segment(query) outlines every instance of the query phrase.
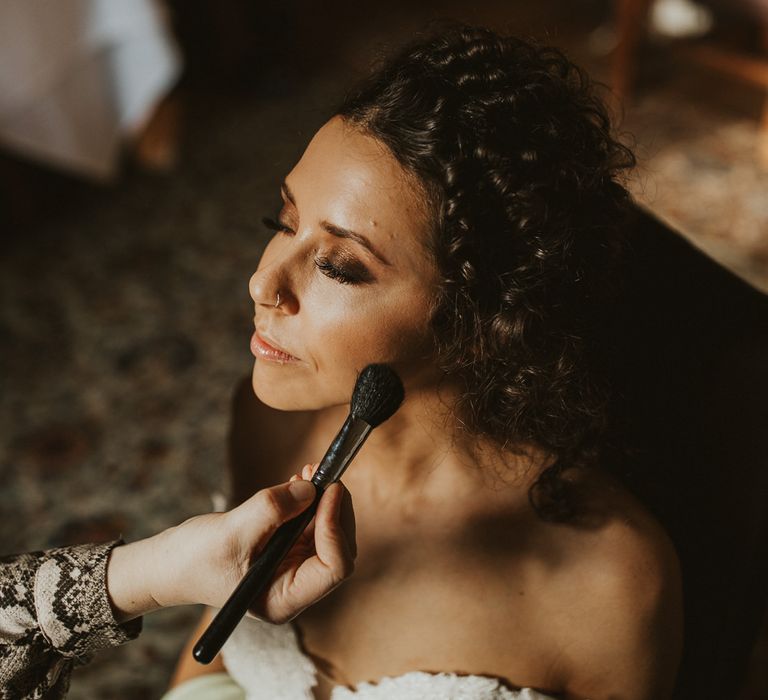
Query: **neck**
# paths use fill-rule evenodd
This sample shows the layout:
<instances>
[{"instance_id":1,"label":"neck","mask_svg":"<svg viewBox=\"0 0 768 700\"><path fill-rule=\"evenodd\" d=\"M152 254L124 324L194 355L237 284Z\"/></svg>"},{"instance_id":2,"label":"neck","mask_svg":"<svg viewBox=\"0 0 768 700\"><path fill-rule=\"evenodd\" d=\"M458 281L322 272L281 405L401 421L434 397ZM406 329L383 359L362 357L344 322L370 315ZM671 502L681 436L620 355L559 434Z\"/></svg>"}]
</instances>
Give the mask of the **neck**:
<instances>
[{"instance_id":1,"label":"neck","mask_svg":"<svg viewBox=\"0 0 768 700\"><path fill-rule=\"evenodd\" d=\"M530 457L498 449L490 441L468 433L453 412L454 391L448 390L439 392L426 390L410 391L401 408L389 419L373 430L352 466L342 479L356 497L361 496L377 507L390 507L398 511L418 512L421 508L433 511L442 505L455 512L459 493L461 503L470 506L475 500L493 506L508 507L515 503L527 508L527 490L540 470L541 452L528 447Z\"/></svg>"}]
</instances>

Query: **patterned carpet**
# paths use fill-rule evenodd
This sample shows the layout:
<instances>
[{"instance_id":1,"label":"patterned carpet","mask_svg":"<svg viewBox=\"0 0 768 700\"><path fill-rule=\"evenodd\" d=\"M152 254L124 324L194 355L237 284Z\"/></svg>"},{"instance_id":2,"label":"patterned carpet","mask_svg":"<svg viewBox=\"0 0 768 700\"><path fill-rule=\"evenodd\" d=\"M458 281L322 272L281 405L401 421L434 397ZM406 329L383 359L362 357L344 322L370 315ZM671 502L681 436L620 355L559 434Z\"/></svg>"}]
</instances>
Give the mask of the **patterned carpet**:
<instances>
[{"instance_id":1,"label":"patterned carpet","mask_svg":"<svg viewBox=\"0 0 768 700\"><path fill-rule=\"evenodd\" d=\"M251 312L246 283L257 263L266 234L259 219L275 212L278 185L348 80L338 67L300 79L267 82L241 95L197 89L187 96L182 162L172 177L151 176L128 169L120 184L99 189L45 174L33 177L70 199L41 194L39 210L8 233L0 267L0 475L1 551L8 552L123 536L133 541L211 508L213 496L224 489L224 450L230 395L237 380L250 370ZM672 79L640 93L624 127L637 134L643 162L634 190L638 198L741 273L768 289L768 262L766 177L749 158L756 123L754 113L697 101L696 90L682 95ZM199 611L178 608L149 616L139 641L108 653L75 675L72 699L159 697L166 686L174 661ZM561 41L588 59L582 36ZM362 38L349 56L364 55ZM598 75L605 66L595 59L593 68Z\"/></svg>"},{"instance_id":2,"label":"patterned carpet","mask_svg":"<svg viewBox=\"0 0 768 700\"><path fill-rule=\"evenodd\" d=\"M626 109L624 127L635 139L639 163L631 188L636 200L711 256L758 288L768 293L768 165L761 166L755 154L763 95L753 87L723 80L721 76L689 64L683 64L679 69L655 80L650 87L640 88ZM649 63L662 62L670 55L662 53Z\"/></svg>"},{"instance_id":3,"label":"patterned carpet","mask_svg":"<svg viewBox=\"0 0 768 700\"><path fill-rule=\"evenodd\" d=\"M323 120L312 104L313 90L305 90L302 110L286 98L238 100L210 112L205 100L189 105L184 164L171 179L130 173L120 185L78 203L72 211L33 230L15 232L0 264L0 361L2 365L0 461L4 486L0 495L3 522L0 549L5 552L111 538L121 534L132 541L210 509L212 494L223 489L225 435L231 391L239 378L251 370L252 359L248 347L253 321L246 284L258 261L264 237L260 216L275 214L278 178L289 170L298 149ZM159 697L196 611L180 609L147 617L145 632L137 643L105 655L76 675L72 698ZM327 88L319 82L316 94L327 95Z\"/></svg>"}]
</instances>

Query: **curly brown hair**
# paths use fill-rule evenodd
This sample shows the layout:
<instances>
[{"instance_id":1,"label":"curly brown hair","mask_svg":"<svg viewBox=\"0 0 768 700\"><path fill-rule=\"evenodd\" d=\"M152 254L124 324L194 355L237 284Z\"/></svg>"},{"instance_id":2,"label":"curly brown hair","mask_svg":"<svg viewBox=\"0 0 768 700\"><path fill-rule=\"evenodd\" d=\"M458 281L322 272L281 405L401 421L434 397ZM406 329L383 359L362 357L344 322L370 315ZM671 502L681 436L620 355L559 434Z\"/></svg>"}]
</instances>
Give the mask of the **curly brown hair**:
<instances>
[{"instance_id":1,"label":"curly brown hair","mask_svg":"<svg viewBox=\"0 0 768 700\"><path fill-rule=\"evenodd\" d=\"M563 470L603 464L610 426L611 384L611 318L618 310L621 268L627 243L622 224L631 198L619 175L636 164L632 151L613 137L610 121L593 81L558 49L476 27L453 24L418 38L383 63L347 95L336 111L345 121L385 144L402 166L423 184L435 225L433 252L443 280L432 319L439 368L463 387L455 409L466 428L516 452L515 444L534 443L556 457L528 492L540 518L566 521L577 515L577 503Z\"/></svg>"}]
</instances>

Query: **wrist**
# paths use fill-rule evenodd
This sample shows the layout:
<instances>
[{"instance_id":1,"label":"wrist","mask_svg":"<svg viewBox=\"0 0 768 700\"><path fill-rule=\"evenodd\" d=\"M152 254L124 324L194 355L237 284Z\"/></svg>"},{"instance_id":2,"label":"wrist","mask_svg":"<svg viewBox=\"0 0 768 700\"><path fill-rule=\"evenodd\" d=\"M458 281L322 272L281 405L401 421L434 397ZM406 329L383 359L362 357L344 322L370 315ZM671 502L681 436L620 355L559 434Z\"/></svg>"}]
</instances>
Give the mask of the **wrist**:
<instances>
[{"instance_id":1,"label":"wrist","mask_svg":"<svg viewBox=\"0 0 768 700\"><path fill-rule=\"evenodd\" d=\"M106 570L106 586L110 604L117 622L123 623L162 607L155 595L158 558L156 554L156 536L115 547L110 554Z\"/></svg>"},{"instance_id":2,"label":"wrist","mask_svg":"<svg viewBox=\"0 0 768 700\"><path fill-rule=\"evenodd\" d=\"M161 607L192 604L214 604L218 598L217 592L226 574L219 561L229 553L225 513L211 513L193 517L174 527L167 529L154 538L155 559L161 564L153 572L151 589L153 597Z\"/></svg>"},{"instance_id":3,"label":"wrist","mask_svg":"<svg viewBox=\"0 0 768 700\"><path fill-rule=\"evenodd\" d=\"M183 526L189 521L167 529L152 538L154 562L156 562L148 582L150 595L159 608L169 607L188 604L196 601L188 600L186 596L194 571L188 571L185 558L189 543L185 535Z\"/></svg>"}]
</instances>

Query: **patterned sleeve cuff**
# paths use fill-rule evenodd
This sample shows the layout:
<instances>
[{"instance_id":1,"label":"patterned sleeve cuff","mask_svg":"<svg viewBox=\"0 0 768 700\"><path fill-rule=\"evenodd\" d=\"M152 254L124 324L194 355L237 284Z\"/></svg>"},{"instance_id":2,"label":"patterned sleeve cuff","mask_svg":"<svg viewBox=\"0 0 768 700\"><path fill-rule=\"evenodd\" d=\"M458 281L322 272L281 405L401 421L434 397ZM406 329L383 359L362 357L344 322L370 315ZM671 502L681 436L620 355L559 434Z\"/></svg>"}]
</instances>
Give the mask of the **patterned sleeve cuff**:
<instances>
[{"instance_id":1,"label":"patterned sleeve cuff","mask_svg":"<svg viewBox=\"0 0 768 700\"><path fill-rule=\"evenodd\" d=\"M142 618L137 618L121 625L116 621L109 601L106 584L106 567L110 552L124 541L119 539L108 543L95 545L91 544L55 549L46 552L35 577L34 598L39 627L51 644L61 655L69 657L81 657L88 656L101 649L119 645L138 636L142 628Z\"/></svg>"}]
</instances>

